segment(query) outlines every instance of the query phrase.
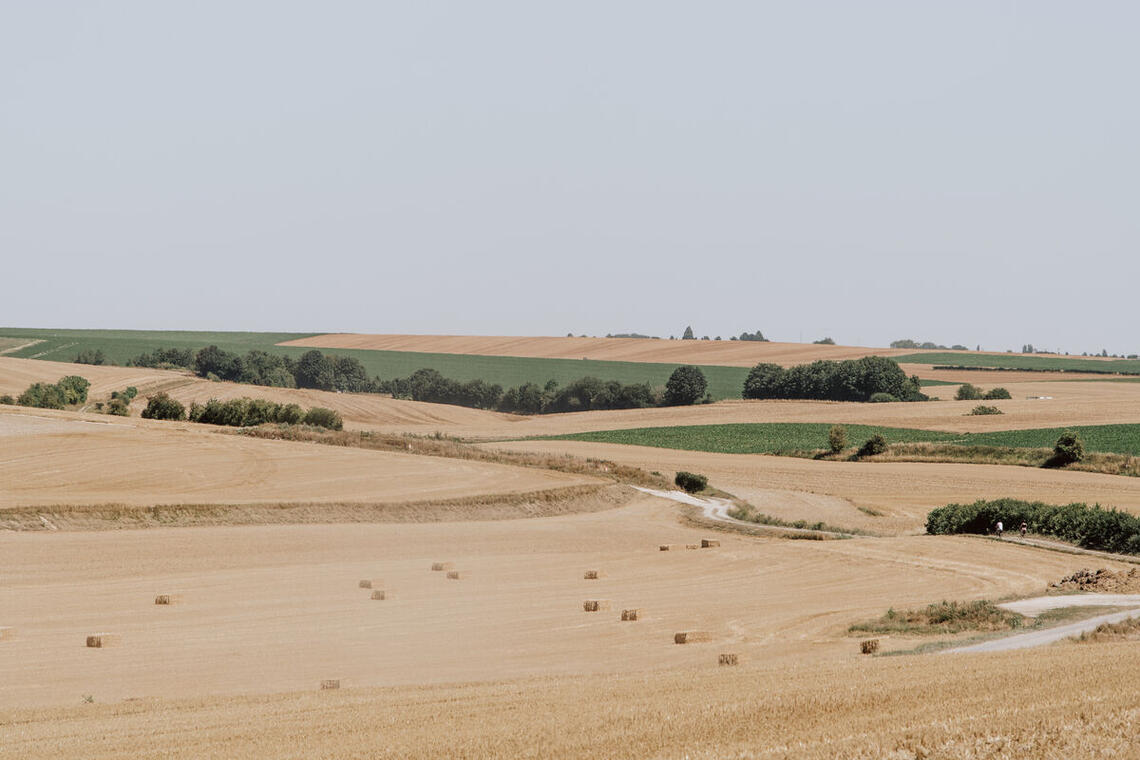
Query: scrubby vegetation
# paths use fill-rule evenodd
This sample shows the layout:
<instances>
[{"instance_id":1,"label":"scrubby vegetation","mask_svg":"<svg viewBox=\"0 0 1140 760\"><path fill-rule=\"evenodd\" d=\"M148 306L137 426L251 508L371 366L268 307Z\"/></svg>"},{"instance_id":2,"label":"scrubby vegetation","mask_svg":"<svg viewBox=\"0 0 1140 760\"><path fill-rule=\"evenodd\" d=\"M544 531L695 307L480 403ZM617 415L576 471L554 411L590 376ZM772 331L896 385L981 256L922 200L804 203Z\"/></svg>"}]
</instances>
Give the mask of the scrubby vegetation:
<instances>
[{"instance_id":1,"label":"scrubby vegetation","mask_svg":"<svg viewBox=\"0 0 1140 760\"><path fill-rule=\"evenodd\" d=\"M170 420L184 420L186 416L186 410L183 404L172 398L163 391L147 398L148 402L141 415L145 419Z\"/></svg>"},{"instance_id":2,"label":"scrubby vegetation","mask_svg":"<svg viewBox=\"0 0 1140 760\"><path fill-rule=\"evenodd\" d=\"M996 387L988 391L984 392L979 388L969 383L965 383L960 386L955 396L955 400L997 400L1010 399L1011 395L1007 389L1000 387Z\"/></svg>"},{"instance_id":3,"label":"scrubby vegetation","mask_svg":"<svg viewBox=\"0 0 1140 760\"><path fill-rule=\"evenodd\" d=\"M106 358L104 352L100 349L86 349L79 352L75 357L73 361L75 363L94 365L102 365L106 363Z\"/></svg>"},{"instance_id":4,"label":"scrubby vegetation","mask_svg":"<svg viewBox=\"0 0 1140 760\"><path fill-rule=\"evenodd\" d=\"M874 394L887 394L901 401L921 401L929 398L919 390L920 383L917 377L908 378L895 360L871 356L854 360L838 361L818 361L785 369L775 364L762 363L755 366L746 378L742 394L744 399L810 399L844 401L869 401Z\"/></svg>"},{"instance_id":5,"label":"scrubby vegetation","mask_svg":"<svg viewBox=\"0 0 1140 760\"><path fill-rule=\"evenodd\" d=\"M60 409L86 402L90 385L89 381L82 377L73 375L64 377L54 384L44 383L33 383L15 400L16 404L29 407Z\"/></svg>"},{"instance_id":6,"label":"scrubby vegetation","mask_svg":"<svg viewBox=\"0 0 1140 760\"><path fill-rule=\"evenodd\" d=\"M341 416L333 410L321 407L314 407L306 411L296 404L282 404L263 399L239 398L223 402L212 398L204 405L195 403L189 408L188 419L192 422L239 427L247 427L270 423L291 425L305 424L332 430L343 430L343 422Z\"/></svg>"},{"instance_id":7,"label":"scrubby vegetation","mask_svg":"<svg viewBox=\"0 0 1140 760\"><path fill-rule=\"evenodd\" d=\"M690 493L696 493L705 490L708 484L708 480L706 476L686 471L680 471L676 473L674 481L675 485Z\"/></svg>"},{"instance_id":8,"label":"scrubby vegetation","mask_svg":"<svg viewBox=\"0 0 1140 760\"><path fill-rule=\"evenodd\" d=\"M106 410L108 414L119 416L129 416L129 406L132 400L136 397L138 392L137 388L133 386L129 386L124 391L112 391Z\"/></svg>"},{"instance_id":9,"label":"scrubby vegetation","mask_svg":"<svg viewBox=\"0 0 1140 760\"><path fill-rule=\"evenodd\" d=\"M930 511L926 523L926 531L930 534L986 534L992 531L999 520L1009 527L1025 522L1032 533L1054 537L1087 549L1130 554L1140 554L1140 517L1125 512L1079 503L1057 505L1006 498L994 500L979 500L969 504L952 504Z\"/></svg>"},{"instance_id":10,"label":"scrubby vegetation","mask_svg":"<svg viewBox=\"0 0 1140 760\"><path fill-rule=\"evenodd\" d=\"M16 401L10 394L0 395L0 405L15 405Z\"/></svg>"},{"instance_id":11,"label":"scrubby vegetation","mask_svg":"<svg viewBox=\"0 0 1140 760\"><path fill-rule=\"evenodd\" d=\"M848 630L852 633L862 633L916 635L945 635L968 631L994 632L1012 630L1023 626L1024 616L1004 610L987 600L969 602L944 601L921 608L899 611L891 608L880 618L851 625Z\"/></svg>"},{"instance_id":12,"label":"scrubby vegetation","mask_svg":"<svg viewBox=\"0 0 1140 760\"><path fill-rule=\"evenodd\" d=\"M874 434L864 442L857 452L857 456L861 457L875 456L886 452L888 445L884 437L880 434Z\"/></svg>"},{"instance_id":13,"label":"scrubby vegetation","mask_svg":"<svg viewBox=\"0 0 1140 760\"><path fill-rule=\"evenodd\" d=\"M902 339L890 342L890 347L894 349L915 349L938 350L947 350L964 351L969 350L966 346L959 344L955 344L949 347L931 342L917 342L911 339Z\"/></svg>"},{"instance_id":14,"label":"scrubby vegetation","mask_svg":"<svg viewBox=\"0 0 1140 760\"><path fill-rule=\"evenodd\" d=\"M1045 467L1062 467L1079 462L1084 459L1084 449L1083 442L1078 434L1072 430L1067 430L1057 439L1053 449L1053 456L1045 463Z\"/></svg>"},{"instance_id":15,"label":"scrubby vegetation","mask_svg":"<svg viewBox=\"0 0 1140 760\"><path fill-rule=\"evenodd\" d=\"M974 416L997 415L1004 414L998 407L990 405L976 405L968 415Z\"/></svg>"}]
</instances>

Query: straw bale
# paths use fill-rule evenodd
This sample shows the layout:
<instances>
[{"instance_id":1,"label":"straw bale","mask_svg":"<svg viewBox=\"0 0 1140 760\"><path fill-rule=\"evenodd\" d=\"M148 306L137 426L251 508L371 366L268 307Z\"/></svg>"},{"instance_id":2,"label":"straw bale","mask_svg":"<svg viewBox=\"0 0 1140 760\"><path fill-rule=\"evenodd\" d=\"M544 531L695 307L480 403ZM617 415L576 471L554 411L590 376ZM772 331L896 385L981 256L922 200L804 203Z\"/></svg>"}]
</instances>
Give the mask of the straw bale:
<instances>
[{"instance_id":1,"label":"straw bale","mask_svg":"<svg viewBox=\"0 0 1140 760\"><path fill-rule=\"evenodd\" d=\"M701 642L706 642L712 640L712 633L704 631L684 631L675 633L673 641L677 644L683 644Z\"/></svg>"}]
</instances>

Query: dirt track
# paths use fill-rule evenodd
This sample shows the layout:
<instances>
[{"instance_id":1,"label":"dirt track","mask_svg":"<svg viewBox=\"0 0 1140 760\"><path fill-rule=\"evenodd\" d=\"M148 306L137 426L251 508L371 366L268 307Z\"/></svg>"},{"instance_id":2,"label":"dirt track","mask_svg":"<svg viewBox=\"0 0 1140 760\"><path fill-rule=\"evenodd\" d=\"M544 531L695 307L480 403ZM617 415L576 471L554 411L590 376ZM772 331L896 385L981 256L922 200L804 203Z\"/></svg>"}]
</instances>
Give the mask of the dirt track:
<instances>
[{"instance_id":1,"label":"dirt track","mask_svg":"<svg viewBox=\"0 0 1140 760\"><path fill-rule=\"evenodd\" d=\"M835 462L771 456L719 454L571 441L516 441L482 446L530 452L563 452L582 457L598 457L670 475L681 469L707 474L711 484L752 503L759 511L787 520L824 521L837 526L890 534L922 532L928 510L949 503L1008 496L1057 503L1076 501L1096 502L1140 513L1140 479L1091 473L1051 471L1011 466L923 463ZM880 516L869 515L858 507L882 512Z\"/></svg>"}]
</instances>

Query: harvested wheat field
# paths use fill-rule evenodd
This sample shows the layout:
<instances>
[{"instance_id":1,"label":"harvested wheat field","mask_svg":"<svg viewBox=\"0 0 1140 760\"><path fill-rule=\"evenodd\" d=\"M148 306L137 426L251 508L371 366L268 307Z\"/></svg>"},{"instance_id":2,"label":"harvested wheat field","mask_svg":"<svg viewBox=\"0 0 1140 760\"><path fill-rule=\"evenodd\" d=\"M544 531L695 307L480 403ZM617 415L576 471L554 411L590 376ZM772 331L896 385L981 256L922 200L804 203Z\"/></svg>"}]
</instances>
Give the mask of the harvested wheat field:
<instances>
[{"instance_id":1,"label":"harvested wheat field","mask_svg":"<svg viewBox=\"0 0 1140 760\"><path fill-rule=\"evenodd\" d=\"M852 528L886 534L922 533L929 510L953 502L967 502L982 498L1012 497L1056 503L1083 501L1116 507L1140 514L1140 478L1012 466L941 463L843 462L744 454L723 454L575 441L514 441L481 446L516 451L569 454L580 457L595 457L670 475L682 469L707 475L711 484L752 504L758 511L786 520L822 521L841 528Z\"/></svg>"},{"instance_id":2,"label":"harvested wheat field","mask_svg":"<svg viewBox=\"0 0 1140 760\"><path fill-rule=\"evenodd\" d=\"M21 635L0 648L0 707L71 704L82 694L94 694L100 703L134 698L218 696L314 689L323 678L340 678L345 687L493 680L531 676L668 670L716 664L717 646L727 646L767 663L848 661L856 648L845 626L894 606L917 605L934 598L991 598L1034 591L1082 566L1081 558L967 538L918 537L820 542L796 542L725 536L718 551L658 552L657 542L694 543L708 533L679 525L673 504L642 496L626 507L591 514L497 522L176 528L110 532L0 533L6 581L0 592L0 609ZM356 581L371 571L401 593L382 604L372 604ZM430 570L430 559L446 552L469 575L461 584ZM114 631L122 637L119 646L105 652L87 651L82 642L91 631ZM709 631L710 645L673 646L674 633L683 630ZM582 599L611 599L612 608L584 616ZM637 626L621 625L620 610L646 609ZM585 582L582 565L606 566L607 577ZM177 606L155 606L155 592L180 593Z\"/></svg>"},{"instance_id":3,"label":"harvested wheat field","mask_svg":"<svg viewBox=\"0 0 1140 760\"><path fill-rule=\"evenodd\" d=\"M477 495L523 493L593 484L591 478L505 465L281 441L260 440L217 432L212 426L152 421L114 421L107 417L0 406L0 483L0 510L17 507L116 505L137 506L326 503L371 504L452 499Z\"/></svg>"},{"instance_id":4,"label":"harvested wheat field","mask_svg":"<svg viewBox=\"0 0 1140 760\"><path fill-rule=\"evenodd\" d=\"M493 336L405 335L326 334L284 342L279 345L311 347L497 356L576 359L661 363L679 363L750 367L761 362L789 365L824 359L837 360L857 358L870 355L889 356L922 353L916 350L774 342L675 340L663 339Z\"/></svg>"},{"instance_id":5,"label":"harvested wheat field","mask_svg":"<svg viewBox=\"0 0 1140 760\"><path fill-rule=\"evenodd\" d=\"M762 756L834 756L835 750L880 749L905 740L929 746L969 746L976 731L990 731L997 704L1013 741L1079 748L1085 724L1113 738L1133 706L1122 680L1140 673L1140 661L1126 651L1082 647L1079 662L1049 654L983 656L991 689L978 690L971 671L949 658L865 659L845 627L889 607L1032 592L1080 567L1082 558L968 538L924 537L817 542L725 536L718 551L659 553L657 542L693 543L708 533L680 526L671 504L645 496L625 507L598 513L509 522L184 528L94 533L0 533L6 576L0 607L22 635L0 646L0 722L17 757L243 757L382 757L716 756L747 750ZM1051 671L1110 699L1094 718L1075 719L1057 707L1078 703L1073 695L999 703ZM355 580L377 570L402 593L383 604L371 604ZM472 574L456 585L427 568L443 552ZM83 636L95 629L120 633L118 647L86 649ZM613 600L613 609L583 615L582 600L591 593ZM177 589L184 601L173 608L153 605L154 589ZM711 640L675 646L676 631L708 631ZM607 577L587 582L580 576L582 565L607 566ZM739 653L740 668L719 668L719 653ZM620 609L645 609L635 624L620 622ZM323 680L340 680L337 694L320 694ZM888 638L888 648L910 647L912 641Z\"/></svg>"},{"instance_id":6,"label":"harvested wheat field","mask_svg":"<svg viewBox=\"0 0 1140 760\"><path fill-rule=\"evenodd\" d=\"M55 383L65 376L78 375L87 379L91 384L88 395L90 401L105 400L112 391L120 391L129 386L136 386L142 395L188 380L186 373L172 371L118 366L77 364L0 356L0 395L7 394L17 396L33 383Z\"/></svg>"}]
</instances>

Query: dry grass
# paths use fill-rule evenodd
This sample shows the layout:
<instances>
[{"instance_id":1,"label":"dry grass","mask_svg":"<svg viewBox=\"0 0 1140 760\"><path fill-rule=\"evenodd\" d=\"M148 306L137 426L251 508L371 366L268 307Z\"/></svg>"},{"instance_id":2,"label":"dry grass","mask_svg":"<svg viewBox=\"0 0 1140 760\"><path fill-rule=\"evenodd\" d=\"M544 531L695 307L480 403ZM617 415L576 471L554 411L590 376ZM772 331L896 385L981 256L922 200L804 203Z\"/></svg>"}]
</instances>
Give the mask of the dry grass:
<instances>
[{"instance_id":1,"label":"dry grass","mask_svg":"<svg viewBox=\"0 0 1140 760\"><path fill-rule=\"evenodd\" d=\"M1140 617L1134 617L1115 623L1103 623L1093 630L1085 632L1072 639L1079 643L1099 643L1140 640Z\"/></svg>"},{"instance_id":2,"label":"dry grass","mask_svg":"<svg viewBox=\"0 0 1140 760\"><path fill-rule=\"evenodd\" d=\"M871 633L916 635L920 636L952 634L964 631L977 631L988 632L1013 630L1022 627L1023 616L1002 609L987 600L960 603L945 601L920 608L900 611L891 608L881 617L875 620L852 624L848 630L853 633L863 632Z\"/></svg>"},{"instance_id":3,"label":"dry grass","mask_svg":"<svg viewBox=\"0 0 1140 760\"><path fill-rule=\"evenodd\" d=\"M1054 453L1049 448L1025 448L982 446L967 446L939 443L903 443L890 445L885 453L872 457L872 461L899 462L950 462L995 465L1012 465L1042 468ZM1127 454L1091 452L1085 454L1084 460L1065 466L1067 470L1136 477L1140 477L1140 458Z\"/></svg>"},{"instance_id":4,"label":"dry grass","mask_svg":"<svg viewBox=\"0 0 1140 760\"><path fill-rule=\"evenodd\" d=\"M598 458L581 458L564 454L540 454L478 447L450 437L383 433L364 431L325 431L299 426L283 428L269 425L261 427L222 432L254 438L308 442L332 446L416 454L416 455L483 462L600 478L651 488L672 488L669 479L635 468Z\"/></svg>"}]
</instances>

